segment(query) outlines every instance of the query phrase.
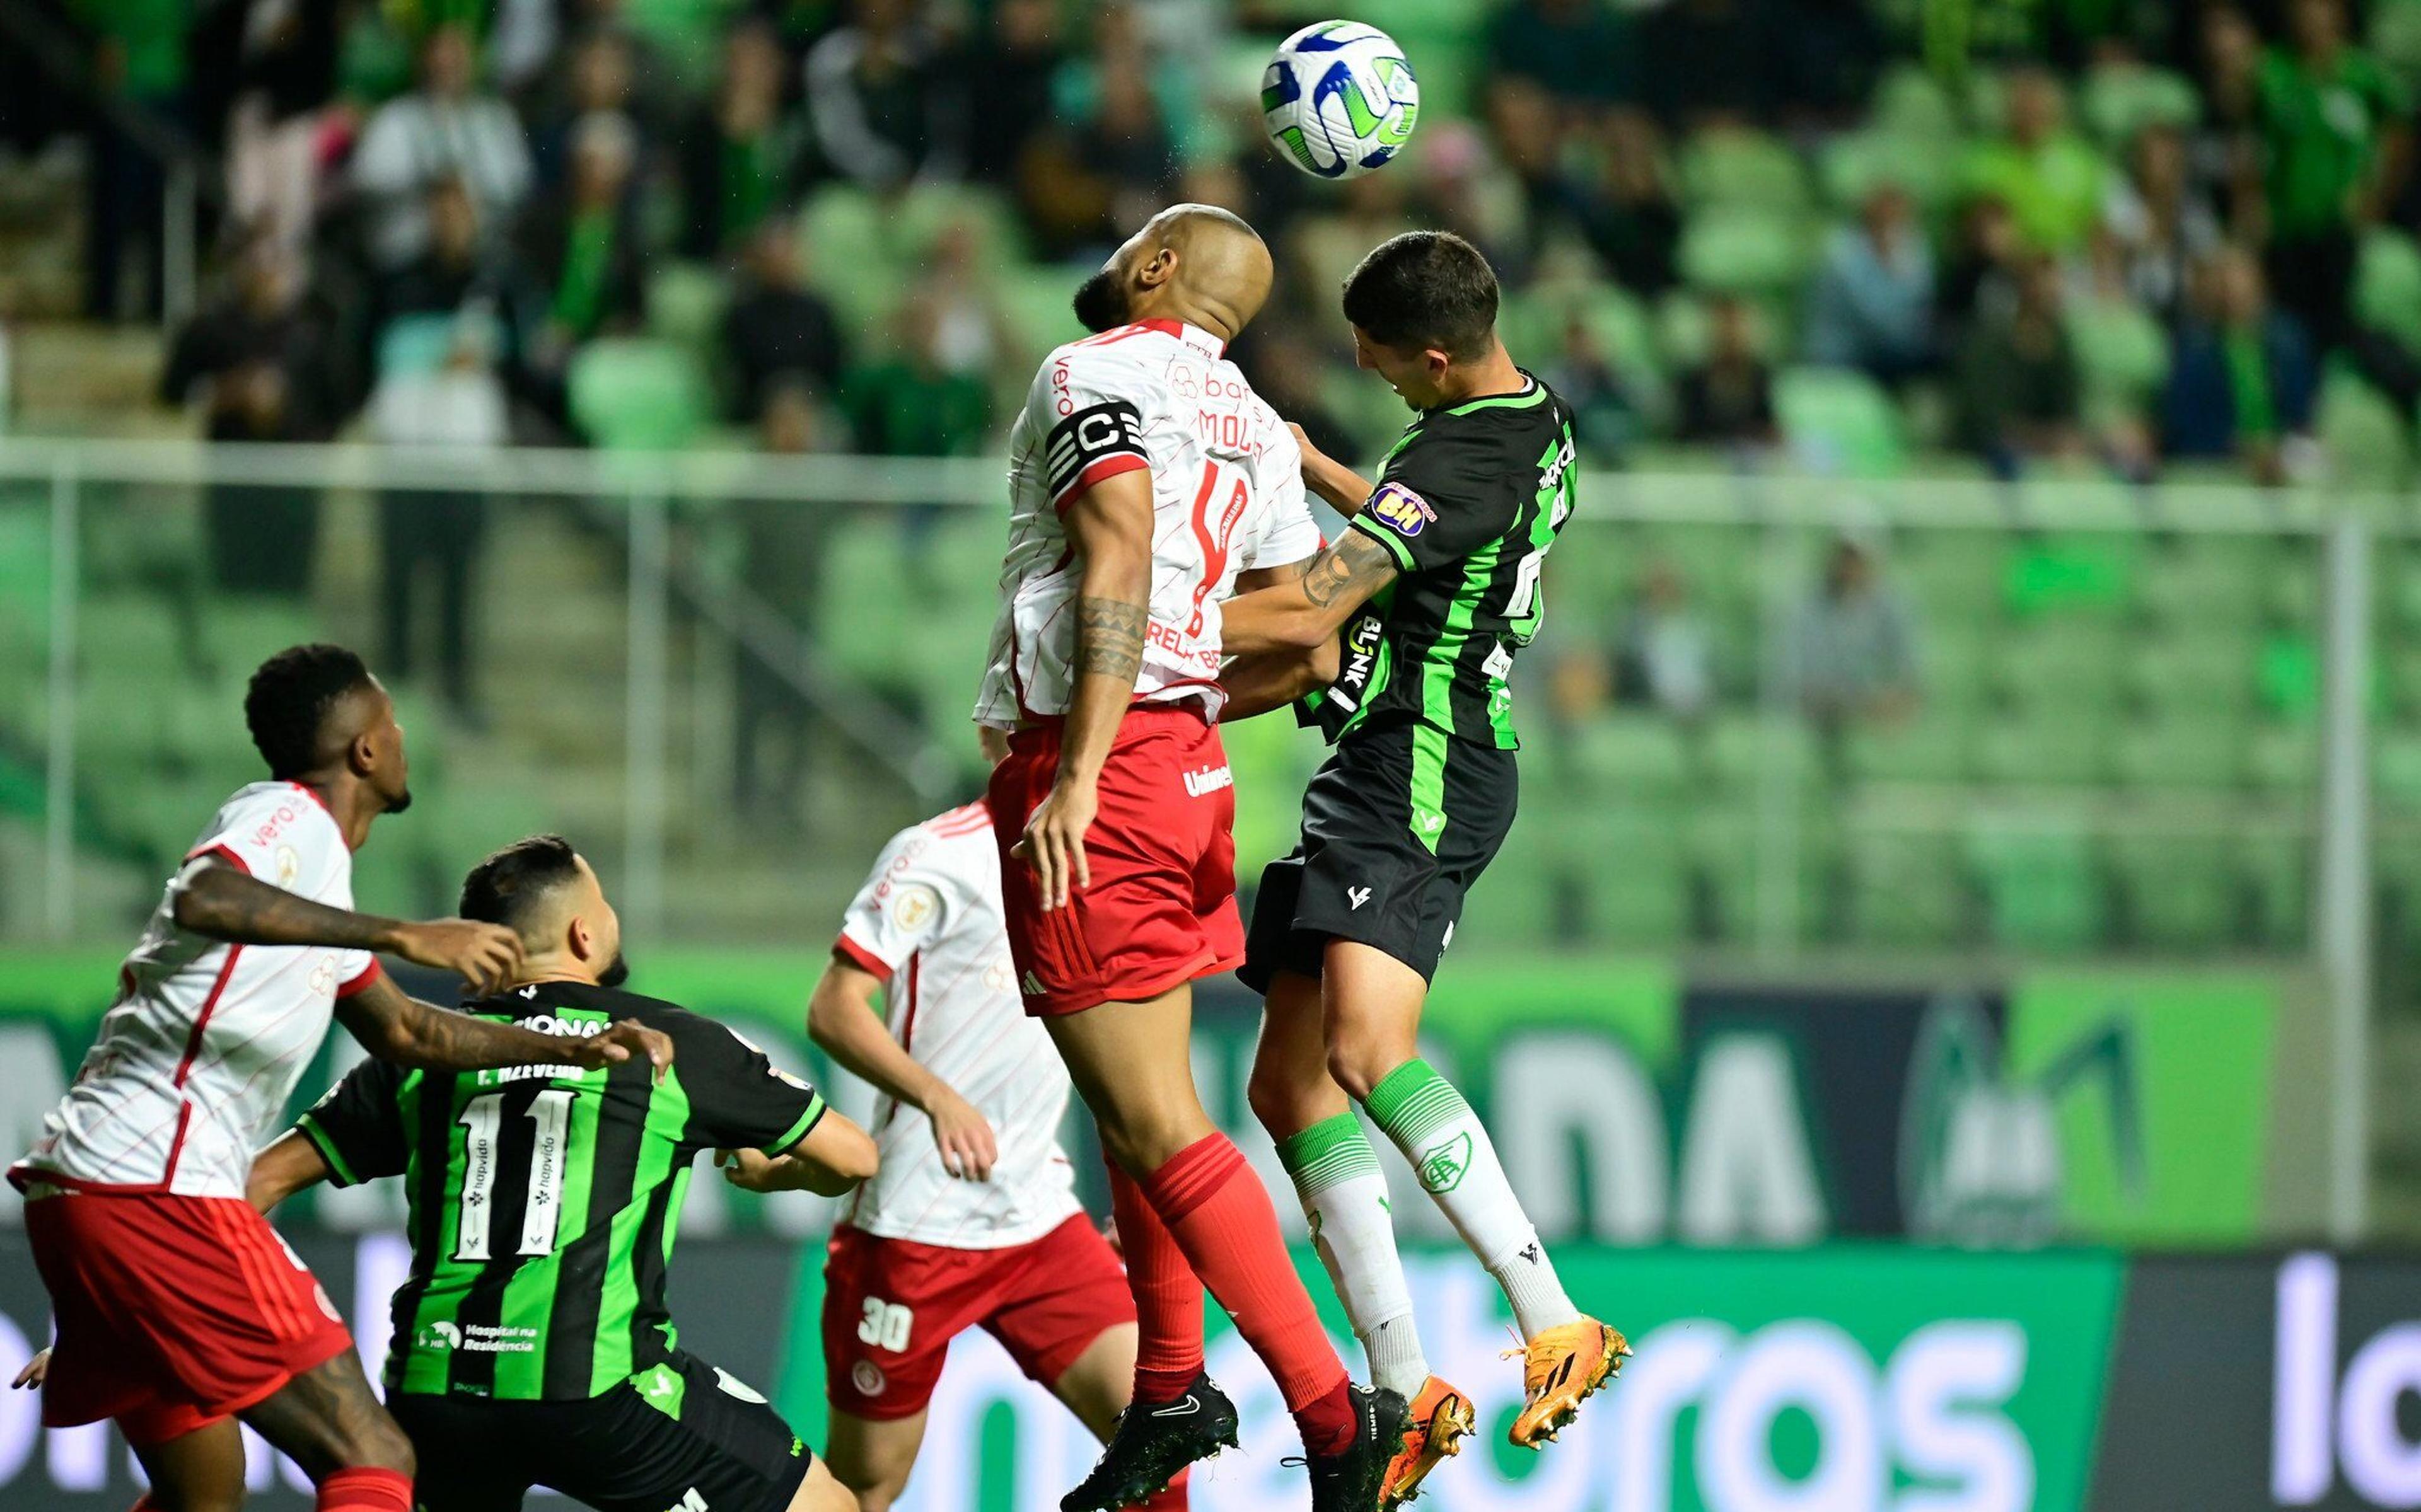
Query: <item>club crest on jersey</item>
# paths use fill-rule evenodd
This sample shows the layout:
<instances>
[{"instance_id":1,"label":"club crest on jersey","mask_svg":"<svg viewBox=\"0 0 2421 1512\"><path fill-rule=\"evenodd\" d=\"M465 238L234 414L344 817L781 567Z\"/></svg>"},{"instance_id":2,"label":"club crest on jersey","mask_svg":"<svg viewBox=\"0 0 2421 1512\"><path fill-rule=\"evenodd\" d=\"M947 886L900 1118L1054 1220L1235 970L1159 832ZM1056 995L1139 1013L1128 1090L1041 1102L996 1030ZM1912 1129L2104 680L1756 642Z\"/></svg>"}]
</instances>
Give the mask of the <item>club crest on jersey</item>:
<instances>
[{"instance_id":1,"label":"club crest on jersey","mask_svg":"<svg viewBox=\"0 0 2421 1512\"><path fill-rule=\"evenodd\" d=\"M1394 530L1400 536L1408 538L1419 535L1428 523L1438 519L1435 509L1417 493L1397 483L1381 484L1367 507L1369 514Z\"/></svg>"},{"instance_id":2,"label":"club crest on jersey","mask_svg":"<svg viewBox=\"0 0 2421 1512\"><path fill-rule=\"evenodd\" d=\"M902 929L914 930L924 926L940 907L939 894L931 886L921 883L910 883L898 889L890 900L889 909L893 921Z\"/></svg>"}]
</instances>

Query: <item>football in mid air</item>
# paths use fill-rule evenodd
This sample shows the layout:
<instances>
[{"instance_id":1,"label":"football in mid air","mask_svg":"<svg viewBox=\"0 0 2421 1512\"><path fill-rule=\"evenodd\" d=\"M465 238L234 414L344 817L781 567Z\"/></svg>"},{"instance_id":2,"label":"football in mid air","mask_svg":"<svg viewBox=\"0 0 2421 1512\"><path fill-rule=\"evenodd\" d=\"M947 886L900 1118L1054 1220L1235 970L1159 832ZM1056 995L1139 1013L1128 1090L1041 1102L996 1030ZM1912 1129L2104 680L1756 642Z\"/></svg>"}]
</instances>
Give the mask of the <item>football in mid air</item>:
<instances>
[{"instance_id":1,"label":"football in mid air","mask_svg":"<svg viewBox=\"0 0 2421 1512\"><path fill-rule=\"evenodd\" d=\"M1263 76L1261 101L1266 130L1282 153L1303 171L1322 179L1346 179L1370 172L1390 162L1410 139L1418 117L1418 87L1414 70L1398 43L1378 28L1354 22L1338 20L1311 24L1294 33L1278 47Z\"/></svg>"}]
</instances>

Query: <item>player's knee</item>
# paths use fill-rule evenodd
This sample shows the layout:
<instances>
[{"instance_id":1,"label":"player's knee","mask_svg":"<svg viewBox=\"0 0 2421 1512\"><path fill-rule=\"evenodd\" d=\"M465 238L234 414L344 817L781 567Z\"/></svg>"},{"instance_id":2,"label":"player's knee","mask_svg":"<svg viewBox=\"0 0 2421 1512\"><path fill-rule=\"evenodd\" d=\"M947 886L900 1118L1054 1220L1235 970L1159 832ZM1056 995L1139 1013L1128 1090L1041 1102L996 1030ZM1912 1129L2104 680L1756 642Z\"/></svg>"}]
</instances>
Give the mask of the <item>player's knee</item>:
<instances>
[{"instance_id":1,"label":"player's knee","mask_svg":"<svg viewBox=\"0 0 2421 1512\"><path fill-rule=\"evenodd\" d=\"M346 1469L382 1469L410 1477L417 1473L416 1455L412 1442L391 1416L382 1411L349 1434L338 1454Z\"/></svg>"},{"instance_id":2,"label":"player's knee","mask_svg":"<svg viewBox=\"0 0 2421 1512\"><path fill-rule=\"evenodd\" d=\"M1357 1103L1365 1103L1375 1088L1394 1068L1378 1064L1385 1056L1373 1054L1368 1048L1358 1042L1341 1039L1330 1043L1327 1062L1330 1077Z\"/></svg>"},{"instance_id":3,"label":"player's knee","mask_svg":"<svg viewBox=\"0 0 2421 1512\"><path fill-rule=\"evenodd\" d=\"M1246 1092L1249 1108L1262 1127L1275 1138L1283 1138L1305 1126L1298 1117L1303 1099L1295 1078L1263 1061L1257 1061L1248 1081Z\"/></svg>"}]
</instances>

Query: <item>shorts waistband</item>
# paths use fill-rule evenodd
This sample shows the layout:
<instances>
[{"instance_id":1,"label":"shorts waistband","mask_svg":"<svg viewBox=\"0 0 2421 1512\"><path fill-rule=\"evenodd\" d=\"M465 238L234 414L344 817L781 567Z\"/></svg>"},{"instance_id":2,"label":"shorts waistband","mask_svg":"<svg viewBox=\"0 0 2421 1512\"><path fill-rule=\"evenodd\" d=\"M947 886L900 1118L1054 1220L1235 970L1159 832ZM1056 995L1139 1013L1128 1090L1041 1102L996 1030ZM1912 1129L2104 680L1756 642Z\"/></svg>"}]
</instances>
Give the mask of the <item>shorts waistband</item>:
<instances>
[{"instance_id":1,"label":"shorts waistband","mask_svg":"<svg viewBox=\"0 0 2421 1512\"><path fill-rule=\"evenodd\" d=\"M1156 701L1132 704L1122 717L1118 732L1120 739L1138 729L1150 729L1179 723L1197 728L1214 727L1202 703L1191 698L1179 701ZM1035 721L1007 733L1012 748L1028 747L1057 741L1064 729L1067 717L1060 715L1033 716Z\"/></svg>"}]
</instances>

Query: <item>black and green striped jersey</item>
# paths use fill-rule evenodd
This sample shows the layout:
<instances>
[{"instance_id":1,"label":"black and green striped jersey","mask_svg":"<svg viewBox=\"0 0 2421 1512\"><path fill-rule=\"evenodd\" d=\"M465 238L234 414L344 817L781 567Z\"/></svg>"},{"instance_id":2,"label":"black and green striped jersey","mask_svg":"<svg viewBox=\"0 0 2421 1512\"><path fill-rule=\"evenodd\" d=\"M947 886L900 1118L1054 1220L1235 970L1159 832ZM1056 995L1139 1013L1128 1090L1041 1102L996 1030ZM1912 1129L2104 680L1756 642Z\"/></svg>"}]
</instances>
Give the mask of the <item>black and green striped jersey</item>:
<instances>
[{"instance_id":1,"label":"black and green striped jersey","mask_svg":"<svg viewBox=\"0 0 2421 1512\"><path fill-rule=\"evenodd\" d=\"M1545 556L1574 506L1575 441L1571 412L1546 384L1525 372L1522 390L1426 412L1414 421L1385 459L1380 485L1349 526L1382 545L1400 573L1344 626L1344 668L1334 684L1311 701L1310 718L1335 741L1365 725L1416 719L1445 735L1507 749L1518 748L1507 681L1515 652L1536 635L1545 612L1540 574Z\"/></svg>"},{"instance_id":2,"label":"black and green striped jersey","mask_svg":"<svg viewBox=\"0 0 2421 1512\"><path fill-rule=\"evenodd\" d=\"M822 1098L726 1026L666 1003L586 984L546 982L471 1005L465 1011L549 1034L586 1037L628 1018L669 1036L676 1057L660 1083L641 1057L595 1072L544 1065L466 1071L409 1070L374 1059L355 1068L297 1123L341 1186L394 1174L405 1177L413 1269L393 1302L394 1340L385 1375L389 1391L522 1400L586 1400L628 1380L647 1384L679 1364L678 1342L663 1290L694 1157L706 1148L752 1147L778 1154L802 1141L827 1111Z\"/></svg>"}]
</instances>

